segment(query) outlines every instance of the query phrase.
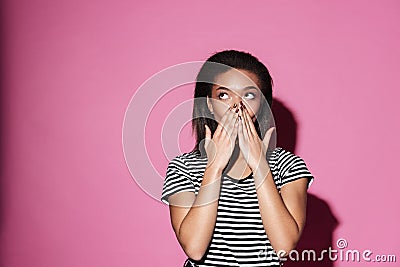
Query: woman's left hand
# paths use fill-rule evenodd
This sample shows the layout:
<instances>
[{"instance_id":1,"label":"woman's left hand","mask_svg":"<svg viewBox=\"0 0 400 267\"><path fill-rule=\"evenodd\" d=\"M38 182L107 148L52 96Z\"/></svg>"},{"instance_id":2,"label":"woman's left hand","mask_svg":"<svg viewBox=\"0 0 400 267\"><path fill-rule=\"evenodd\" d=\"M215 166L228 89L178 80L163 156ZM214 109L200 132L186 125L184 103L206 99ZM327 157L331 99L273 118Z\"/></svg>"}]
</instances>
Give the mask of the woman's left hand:
<instances>
[{"instance_id":1,"label":"woman's left hand","mask_svg":"<svg viewBox=\"0 0 400 267\"><path fill-rule=\"evenodd\" d=\"M238 127L239 127L238 131L239 145L241 151L247 163L254 173L257 170L261 162L262 161L266 160L266 154L270 139L275 127L270 128L265 134L262 141L259 137L249 113L245 105L241 102L241 108L239 112L240 118Z\"/></svg>"}]
</instances>

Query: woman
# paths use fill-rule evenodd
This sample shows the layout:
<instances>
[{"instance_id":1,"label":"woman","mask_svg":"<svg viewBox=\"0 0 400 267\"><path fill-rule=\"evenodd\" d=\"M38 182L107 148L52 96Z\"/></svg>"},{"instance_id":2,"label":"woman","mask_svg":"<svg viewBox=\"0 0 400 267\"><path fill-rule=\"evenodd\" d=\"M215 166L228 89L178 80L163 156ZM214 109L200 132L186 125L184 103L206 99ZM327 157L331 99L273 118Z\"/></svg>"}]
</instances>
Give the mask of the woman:
<instances>
[{"instance_id":1,"label":"woman","mask_svg":"<svg viewBox=\"0 0 400 267\"><path fill-rule=\"evenodd\" d=\"M294 249L301 235L305 223L307 190L313 179L303 159L281 148L273 148L273 118L270 112L272 101L272 79L267 68L255 57L245 52L229 50L214 54L203 65L197 77L194 98L192 126L196 136L196 145L192 151L175 157L168 166L163 188L162 201L169 204L172 225L178 241L188 257L184 266L280 266L282 258Z\"/></svg>"}]
</instances>

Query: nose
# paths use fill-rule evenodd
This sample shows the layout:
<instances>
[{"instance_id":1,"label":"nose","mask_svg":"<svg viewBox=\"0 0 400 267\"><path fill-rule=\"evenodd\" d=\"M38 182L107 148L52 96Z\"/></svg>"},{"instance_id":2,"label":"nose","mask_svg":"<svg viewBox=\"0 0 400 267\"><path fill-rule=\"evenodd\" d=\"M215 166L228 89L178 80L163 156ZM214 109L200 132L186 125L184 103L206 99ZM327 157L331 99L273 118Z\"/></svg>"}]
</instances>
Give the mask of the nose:
<instances>
[{"instance_id":1,"label":"nose","mask_svg":"<svg viewBox=\"0 0 400 267\"><path fill-rule=\"evenodd\" d=\"M231 105L232 106L236 104L236 106L239 106L240 102L242 99L243 98L239 95L235 94L236 95L232 96L232 100Z\"/></svg>"}]
</instances>

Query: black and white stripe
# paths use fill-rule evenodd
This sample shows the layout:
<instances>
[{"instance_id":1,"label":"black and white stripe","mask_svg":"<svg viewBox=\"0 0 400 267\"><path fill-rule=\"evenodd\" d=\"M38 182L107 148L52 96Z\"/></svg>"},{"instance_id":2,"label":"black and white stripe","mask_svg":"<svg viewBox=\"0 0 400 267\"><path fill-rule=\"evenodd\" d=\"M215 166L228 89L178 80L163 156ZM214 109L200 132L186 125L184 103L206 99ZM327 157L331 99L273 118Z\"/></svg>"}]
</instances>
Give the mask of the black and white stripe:
<instances>
[{"instance_id":1,"label":"black and white stripe","mask_svg":"<svg viewBox=\"0 0 400 267\"><path fill-rule=\"evenodd\" d=\"M221 188L217 213L217 218L211 242L205 255L200 262L193 262L198 266L235 266L239 267L272 266L280 266L280 262L269 241L262 223L254 181L252 175L242 179L235 179L225 174L222 178ZM194 151L177 156L171 160L168 166L161 199L164 203L168 204L168 197L176 192L187 191L198 193L208 158L201 157L199 151ZM278 191L286 184L300 178L307 178L309 187L314 179L302 158L281 148L277 148L268 155L269 164Z\"/></svg>"}]
</instances>

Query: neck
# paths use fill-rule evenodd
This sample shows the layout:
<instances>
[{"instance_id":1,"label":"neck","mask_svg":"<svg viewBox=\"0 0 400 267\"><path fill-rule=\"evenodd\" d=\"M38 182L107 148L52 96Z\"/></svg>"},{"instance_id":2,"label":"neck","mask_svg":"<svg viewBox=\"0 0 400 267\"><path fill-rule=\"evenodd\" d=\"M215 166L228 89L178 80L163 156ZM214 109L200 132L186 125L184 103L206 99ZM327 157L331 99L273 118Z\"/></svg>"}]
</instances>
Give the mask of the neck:
<instances>
[{"instance_id":1,"label":"neck","mask_svg":"<svg viewBox=\"0 0 400 267\"><path fill-rule=\"evenodd\" d=\"M238 145L239 144L236 144L232 154L231 159L226 168L225 172L228 173L232 174L231 176L236 178L243 177L247 177L251 172L251 170L246 161L243 154L240 149Z\"/></svg>"}]
</instances>

